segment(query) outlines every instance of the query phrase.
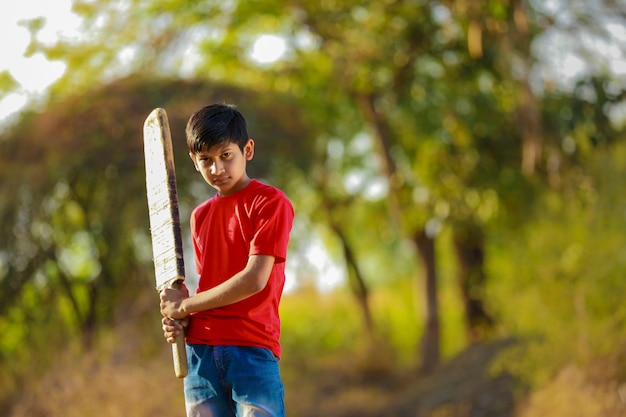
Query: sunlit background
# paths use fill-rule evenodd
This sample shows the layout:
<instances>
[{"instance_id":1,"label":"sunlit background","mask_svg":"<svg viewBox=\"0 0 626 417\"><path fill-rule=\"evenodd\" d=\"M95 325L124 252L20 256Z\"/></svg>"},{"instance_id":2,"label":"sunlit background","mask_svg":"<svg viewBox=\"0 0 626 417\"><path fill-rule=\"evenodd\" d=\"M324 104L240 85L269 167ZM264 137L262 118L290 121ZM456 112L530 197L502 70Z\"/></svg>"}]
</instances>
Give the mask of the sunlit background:
<instances>
[{"instance_id":1,"label":"sunlit background","mask_svg":"<svg viewBox=\"0 0 626 417\"><path fill-rule=\"evenodd\" d=\"M59 62L50 62L40 54L25 57L30 40L30 36L26 21L41 17L45 19L45 27L39 34L39 41L46 43L52 43L61 37L76 38L80 36L78 30L80 19L71 12L71 1L67 0L50 1L42 0L25 0L2 6L2 13L0 13L0 24L3 41L0 57L0 71L7 70L21 85L20 91L11 94L0 101L0 120L6 118L23 107L29 99L36 99L41 95L45 93L45 89L62 75L65 69L65 65Z\"/></svg>"},{"instance_id":2,"label":"sunlit background","mask_svg":"<svg viewBox=\"0 0 626 417\"><path fill-rule=\"evenodd\" d=\"M24 0L0 6L0 82L11 78L18 84L0 99L0 410L10 410L8 417L181 415L180 381L172 379L168 347L162 342L153 288L136 289L151 277L147 230L106 238L136 251L138 269L126 295L114 261L103 271L105 253L116 253L114 244L108 247L102 225L113 218L116 233L135 227L148 215L142 200L129 197L129 206L114 191L144 193L131 188L136 175L137 150L124 134L140 126L132 117L138 101L169 100L177 88L191 98L197 90L241 99L271 148L254 161L289 187L289 193L299 210L293 232L283 307L283 361L288 408L292 417L621 417L626 410L626 3L623 0L465 0L367 2L295 1L296 12L279 2L254 2L257 9L231 14L240 2L84 0L82 6L98 5L102 14L88 27L72 12L72 0ZM107 68L77 66L76 56L63 49L60 55L74 62L48 61L38 49L64 41L117 42ZM107 32L114 15L145 7L155 20L141 21L132 35ZM187 187L181 211L186 215L208 187L189 178L184 164L176 167ZM171 114L179 126L191 105L176 97ZM193 291L196 279L191 250L186 251L188 282ZM161 28L179 30L184 36L157 40ZM94 285L104 275L115 292ZM403 30L420 19L410 36ZM122 155L106 142L118 141ZM60 88L52 102L50 86ZM112 108L94 109L101 101Z\"/></svg>"}]
</instances>

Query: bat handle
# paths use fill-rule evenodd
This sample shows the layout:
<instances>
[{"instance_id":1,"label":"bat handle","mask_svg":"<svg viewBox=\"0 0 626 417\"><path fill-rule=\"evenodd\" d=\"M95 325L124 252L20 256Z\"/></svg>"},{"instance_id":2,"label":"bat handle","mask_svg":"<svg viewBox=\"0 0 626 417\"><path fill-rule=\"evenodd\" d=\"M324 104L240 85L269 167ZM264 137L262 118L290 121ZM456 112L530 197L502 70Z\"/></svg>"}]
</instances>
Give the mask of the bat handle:
<instances>
[{"instance_id":1,"label":"bat handle","mask_svg":"<svg viewBox=\"0 0 626 417\"><path fill-rule=\"evenodd\" d=\"M184 333L175 338L175 343L172 344L172 350L174 366L175 374L177 378L183 378L187 376L188 370L188 365L186 351L186 346Z\"/></svg>"},{"instance_id":2,"label":"bat handle","mask_svg":"<svg viewBox=\"0 0 626 417\"><path fill-rule=\"evenodd\" d=\"M186 352L186 348L185 337L184 332L180 332L182 333L175 339L175 343L172 344L172 348L173 360L176 378L183 378L187 376L188 372L188 364ZM170 287L179 289L183 284L183 280L181 279L174 282Z\"/></svg>"}]
</instances>

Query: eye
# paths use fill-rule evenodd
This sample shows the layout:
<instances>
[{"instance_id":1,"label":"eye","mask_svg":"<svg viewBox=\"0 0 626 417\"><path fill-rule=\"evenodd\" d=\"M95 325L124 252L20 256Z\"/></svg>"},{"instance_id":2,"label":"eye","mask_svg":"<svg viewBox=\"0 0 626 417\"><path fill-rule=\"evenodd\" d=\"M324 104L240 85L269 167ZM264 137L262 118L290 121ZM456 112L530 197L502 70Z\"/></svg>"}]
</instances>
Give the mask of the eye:
<instances>
[{"instance_id":1,"label":"eye","mask_svg":"<svg viewBox=\"0 0 626 417\"><path fill-rule=\"evenodd\" d=\"M222 159L227 159L231 157L232 153L232 152L229 151L222 154Z\"/></svg>"}]
</instances>

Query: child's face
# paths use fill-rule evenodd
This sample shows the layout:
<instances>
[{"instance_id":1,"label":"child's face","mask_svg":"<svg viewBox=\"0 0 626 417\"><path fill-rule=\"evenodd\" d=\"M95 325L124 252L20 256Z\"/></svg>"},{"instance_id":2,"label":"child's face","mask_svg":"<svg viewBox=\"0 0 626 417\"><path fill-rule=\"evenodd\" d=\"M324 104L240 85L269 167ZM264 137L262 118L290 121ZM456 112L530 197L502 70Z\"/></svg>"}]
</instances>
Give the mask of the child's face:
<instances>
[{"instance_id":1,"label":"child's face","mask_svg":"<svg viewBox=\"0 0 626 417\"><path fill-rule=\"evenodd\" d=\"M246 171L246 165L247 161L251 160L254 154L254 141L250 138L242 151L238 145L232 142L228 142L216 145L208 149L204 149L200 152L196 153L190 152L190 156L197 170L209 185L217 190L220 196L225 196L233 193L245 187L250 181Z\"/></svg>"}]
</instances>

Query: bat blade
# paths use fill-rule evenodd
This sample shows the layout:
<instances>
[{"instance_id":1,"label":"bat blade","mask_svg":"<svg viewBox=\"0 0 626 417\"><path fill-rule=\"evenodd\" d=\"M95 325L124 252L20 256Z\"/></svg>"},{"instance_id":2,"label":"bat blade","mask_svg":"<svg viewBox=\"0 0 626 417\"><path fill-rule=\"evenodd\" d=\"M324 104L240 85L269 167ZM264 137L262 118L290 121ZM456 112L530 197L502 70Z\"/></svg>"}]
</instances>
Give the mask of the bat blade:
<instances>
[{"instance_id":1,"label":"bat blade","mask_svg":"<svg viewBox=\"0 0 626 417\"><path fill-rule=\"evenodd\" d=\"M144 151L146 171L146 184L156 284L156 289L160 291L169 287L175 287L183 282L185 278L185 272L179 211L174 160L168 118L164 109L158 108L152 111L145 121L144 126ZM177 377L181 378L187 375L187 362L184 337L182 334L172 346L175 371Z\"/></svg>"},{"instance_id":2,"label":"bat blade","mask_svg":"<svg viewBox=\"0 0 626 417\"><path fill-rule=\"evenodd\" d=\"M148 117L144 125L144 151L146 167L146 183L155 270L156 287L159 291L170 286L176 281L183 280L185 276L181 233L173 152L168 120L164 109L155 109Z\"/></svg>"}]
</instances>

